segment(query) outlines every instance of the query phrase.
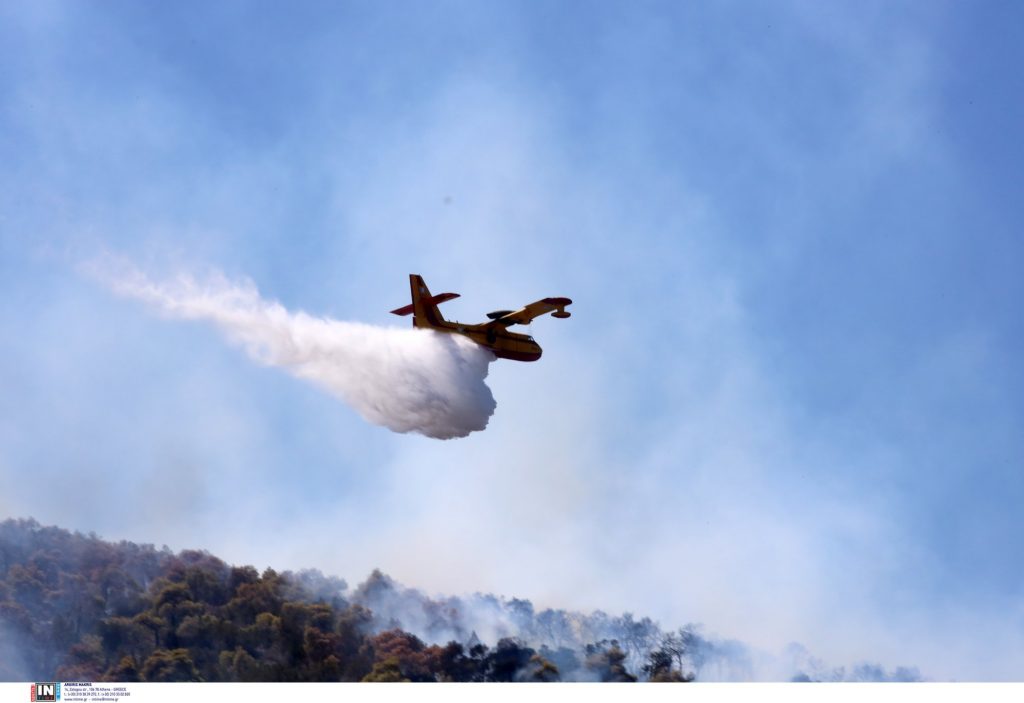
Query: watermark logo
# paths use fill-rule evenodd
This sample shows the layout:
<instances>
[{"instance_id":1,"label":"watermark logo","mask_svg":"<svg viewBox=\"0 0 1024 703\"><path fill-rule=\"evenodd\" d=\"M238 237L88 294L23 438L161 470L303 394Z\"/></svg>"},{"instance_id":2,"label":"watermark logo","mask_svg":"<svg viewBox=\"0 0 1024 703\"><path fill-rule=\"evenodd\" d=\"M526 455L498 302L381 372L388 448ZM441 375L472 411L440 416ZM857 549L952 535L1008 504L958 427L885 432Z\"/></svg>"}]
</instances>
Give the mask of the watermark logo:
<instances>
[{"instance_id":1,"label":"watermark logo","mask_svg":"<svg viewBox=\"0 0 1024 703\"><path fill-rule=\"evenodd\" d=\"M61 683L55 682L37 683L32 684L31 693L31 701L36 702L53 702L60 701L60 695Z\"/></svg>"}]
</instances>

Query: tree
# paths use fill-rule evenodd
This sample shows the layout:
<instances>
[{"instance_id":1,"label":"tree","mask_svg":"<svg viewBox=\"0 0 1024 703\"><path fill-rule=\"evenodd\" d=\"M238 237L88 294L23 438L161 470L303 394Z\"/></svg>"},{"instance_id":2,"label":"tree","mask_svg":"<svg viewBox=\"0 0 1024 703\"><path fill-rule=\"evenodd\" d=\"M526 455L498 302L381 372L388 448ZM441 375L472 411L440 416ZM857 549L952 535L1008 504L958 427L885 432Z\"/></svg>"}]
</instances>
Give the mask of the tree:
<instances>
[{"instance_id":1,"label":"tree","mask_svg":"<svg viewBox=\"0 0 1024 703\"><path fill-rule=\"evenodd\" d=\"M650 652L648 656L648 662L643 666L643 671L651 682L683 682L692 680L692 678L686 678L678 671L674 667L674 658L672 654L663 648L659 648Z\"/></svg>"},{"instance_id":2,"label":"tree","mask_svg":"<svg viewBox=\"0 0 1024 703\"><path fill-rule=\"evenodd\" d=\"M172 650L156 650L144 663L142 669L142 676L145 681L156 682L175 682L198 681L202 680L186 648L177 648Z\"/></svg>"},{"instance_id":3,"label":"tree","mask_svg":"<svg viewBox=\"0 0 1024 703\"><path fill-rule=\"evenodd\" d=\"M487 652L487 647L478 644L467 653L462 643L452 641L443 647L435 646L430 649L431 663L430 667L439 681L448 682L478 682L484 680L484 664Z\"/></svg>"},{"instance_id":4,"label":"tree","mask_svg":"<svg viewBox=\"0 0 1024 703\"><path fill-rule=\"evenodd\" d=\"M151 612L150 610L146 610L133 617L133 622L137 623L151 632L153 636L153 649L159 648L160 644L160 633L167 625L167 621Z\"/></svg>"},{"instance_id":5,"label":"tree","mask_svg":"<svg viewBox=\"0 0 1024 703\"><path fill-rule=\"evenodd\" d=\"M218 657L219 679L234 682L251 682L267 680L262 666L241 646L237 646L233 651L222 651Z\"/></svg>"},{"instance_id":6,"label":"tree","mask_svg":"<svg viewBox=\"0 0 1024 703\"><path fill-rule=\"evenodd\" d=\"M424 643L412 634L399 630L390 630L381 633L369 639L368 644L374 652L374 667L392 661L396 662L403 679L423 682L436 680L434 675L430 668L430 653L426 652Z\"/></svg>"},{"instance_id":7,"label":"tree","mask_svg":"<svg viewBox=\"0 0 1024 703\"><path fill-rule=\"evenodd\" d=\"M390 657L381 661L375 662L372 671L360 680L366 682L377 682L381 683L390 682L408 682L411 680L404 677L401 670L401 666L397 657Z\"/></svg>"},{"instance_id":8,"label":"tree","mask_svg":"<svg viewBox=\"0 0 1024 703\"><path fill-rule=\"evenodd\" d=\"M560 680L560 673L558 667L553 663L539 654L535 654L530 660L525 670L525 675L519 680L548 683L552 682L556 682Z\"/></svg>"},{"instance_id":9,"label":"tree","mask_svg":"<svg viewBox=\"0 0 1024 703\"><path fill-rule=\"evenodd\" d=\"M586 655L585 668L597 677L601 682L635 682L638 678L628 672L625 665L626 655L619 646L617 640L602 640L604 641L586 645L585 649Z\"/></svg>"},{"instance_id":10,"label":"tree","mask_svg":"<svg viewBox=\"0 0 1024 703\"><path fill-rule=\"evenodd\" d=\"M575 638L570 621L565 611L559 610L545 609L536 616L534 622L539 635L546 642L557 648L573 643Z\"/></svg>"},{"instance_id":11,"label":"tree","mask_svg":"<svg viewBox=\"0 0 1024 703\"><path fill-rule=\"evenodd\" d=\"M103 680L107 681L128 682L138 682L142 680L135 659L130 656L124 656L117 665L109 669L103 676Z\"/></svg>"},{"instance_id":12,"label":"tree","mask_svg":"<svg viewBox=\"0 0 1024 703\"><path fill-rule=\"evenodd\" d=\"M337 652L340 639L338 635L330 631L325 632L318 628L309 625L305 630L302 657L304 672L303 680L318 681L335 681L340 680L342 668Z\"/></svg>"},{"instance_id":13,"label":"tree","mask_svg":"<svg viewBox=\"0 0 1024 703\"><path fill-rule=\"evenodd\" d=\"M499 641L486 660L486 676L488 681L505 682L516 681L520 671L526 667L536 653L533 649L524 646L522 642L514 638L504 638Z\"/></svg>"},{"instance_id":14,"label":"tree","mask_svg":"<svg viewBox=\"0 0 1024 703\"><path fill-rule=\"evenodd\" d=\"M283 601L280 592L282 584L274 571L268 569L262 578L255 582L240 584L234 593L234 597L227 603L227 613L240 625L246 625L252 623L260 613L279 614Z\"/></svg>"},{"instance_id":15,"label":"tree","mask_svg":"<svg viewBox=\"0 0 1024 703\"><path fill-rule=\"evenodd\" d=\"M336 648L341 665L341 679L347 681L358 681L370 673L373 666L373 654L365 644L365 637L364 633L368 631L372 622L372 613L365 607L358 605L351 605L338 616L335 631L338 636Z\"/></svg>"},{"instance_id":16,"label":"tree","mask_svg":"<svg viewBox=\"0 0 1024 703\"><path fill-rule=\"evenodd\" d=\"M649 618L645 617L639 620L634 619L633 615L628 612L612 620L612 625L628 661L634 666L640 666L648 652L655 647L660 635L660 628Z\"/></svg>"},{"instance_id":17,"label":"tree","mask_svg":"<svg viewBox=\"0 0 1024 703\"><path fill-rule=\"evenodd\" d=\"M694 675L698 675L707 663L709 658L714 654L714 646L699 633L699 626L691 623L678 630L681 647L692 664Z\"/></svg>"},{"instance_id":18,"label":"tree","mask_svg":"<svg viewBox=\"0 0 1024 703\"><path fill-rule=\"evenodd\" d=\"M231 593L224 576L227 570L223 562L208 555L204 555L204 562L212 562L203 565L195 564L187 567L176 578L186 585L191 595L191 599L205 603L211 606L221 606L227 602Z\"/></svg>"},{"instance_id":19,"label":"tree","mask_svg":"<svg viewBox=\"0 0 1024 703\"><path fill-rule=\"evenodd\" d=\"M149 633L144 625L134 620L125 617L115 616L101 621L98 628L104 657L105 666L109 666L112 662L119 662L124 656L135 657L140 656L149 649Z\"/></svg>"},{"instance_id":20,"label":"tree","mask_svg":"<svg viewBox=\"0 0 1024 703\"><path fill-rule=\"evenodd\" d=\"M555 651L545 645L542 645L538 651L538 655L550 662L559 672L560 678L565 677L571 677L573 672L580 668L581 664L576 651L567 647L560 647Z\"/></svg>"},{"instance_id":21,"label":"tree","mask_svg":"<svg viewBox=\"0 0 1024 703\"><path fill-rule=\"evenodd\" d=\"M57 675L60 680L96 680L100 678L105 669L104 655L101 641L99 637L94 635L87 635L79 642L73 646L69 652L65 663L57 669Z\"/></svg>"}]
</instances>

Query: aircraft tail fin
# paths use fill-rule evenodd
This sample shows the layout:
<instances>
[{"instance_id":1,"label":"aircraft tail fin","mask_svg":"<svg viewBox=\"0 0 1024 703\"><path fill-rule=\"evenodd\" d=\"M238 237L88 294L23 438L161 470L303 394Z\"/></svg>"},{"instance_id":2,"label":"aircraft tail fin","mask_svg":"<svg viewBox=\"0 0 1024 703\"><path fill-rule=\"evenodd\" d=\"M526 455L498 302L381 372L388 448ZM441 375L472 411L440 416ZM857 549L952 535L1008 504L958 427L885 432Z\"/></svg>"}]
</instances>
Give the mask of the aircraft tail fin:
<instances>
[{"instance_id":1,"label":"aircraft tail fin","mask_svg":"<svg viewBox=\"0 0 1024 703\"><path fill-rule=\"evenodd\" d=\"M437 306L441 303L459 297L457 293L442 293L435 296L431 294L422 277L416 274L410 274L410 284L412 300L412 304L390 311L394 314L402 316L413 314L413 326L418 327L435 327L446 321Z\"/></svg>"}]
</instances>

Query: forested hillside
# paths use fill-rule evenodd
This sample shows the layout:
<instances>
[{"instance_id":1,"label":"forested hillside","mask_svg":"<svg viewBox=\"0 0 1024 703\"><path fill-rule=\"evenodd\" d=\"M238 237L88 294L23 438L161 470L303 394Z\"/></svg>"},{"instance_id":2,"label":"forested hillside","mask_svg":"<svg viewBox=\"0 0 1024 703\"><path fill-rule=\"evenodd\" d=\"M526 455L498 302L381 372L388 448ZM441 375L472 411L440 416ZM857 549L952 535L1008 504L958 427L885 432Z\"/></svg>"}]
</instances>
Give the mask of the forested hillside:
<instances>
[{"instance_id":1,"label":"forested hillside","mask_svg":"<svg viewBox=\"0 0 1024 703\"><path fill-rule=\"evenodd\" d=\"M708 640L694 626L666 633L650 620L597 612L587 615L548 608L536 613L530 601L477 594L467 598L433 599L400 586L378 571L352 591L344 581L313 570L294 573L230 565L204 551L173 552L128 542L115 543L26 520L0 522L0 680L235 681L686 681L698 677L751 679L752 656L741 643ZM904 680L917 678L916 671L901 669L891 674L875 666L826 671L806 657L811 666L794 673L797 678Z\"/></svg>"}]
</instances>

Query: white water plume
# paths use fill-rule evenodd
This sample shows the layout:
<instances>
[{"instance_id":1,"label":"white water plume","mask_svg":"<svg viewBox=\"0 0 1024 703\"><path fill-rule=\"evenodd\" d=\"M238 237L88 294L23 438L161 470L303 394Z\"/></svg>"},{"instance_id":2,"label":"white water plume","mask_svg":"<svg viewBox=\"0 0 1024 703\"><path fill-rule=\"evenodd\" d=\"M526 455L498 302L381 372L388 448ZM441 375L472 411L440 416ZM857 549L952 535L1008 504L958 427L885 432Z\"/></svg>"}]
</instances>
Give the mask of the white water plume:
<instances>
[{"instance_id":1,"label":"white water plume","mask_svg":"<svg viewBox=\"0 0 1024 703\"><path fill-rule=\"evenodd\" d=\"M437 439L462 437L485 428L497 404L485 381L493 354L464 337L426 330L390 328L316 317L300 311L291 313L278 302L264 299L250 280L232 281L217 271L200 279L187 273L157 282L129 263L106 261L86 268L117 294L142 301L168 317L210 321L233 342L241 346L255 362L284 369L292 375L315 384L345 401L368 421L400 433L415 432Z\"/></svg>"}]
</instances>

